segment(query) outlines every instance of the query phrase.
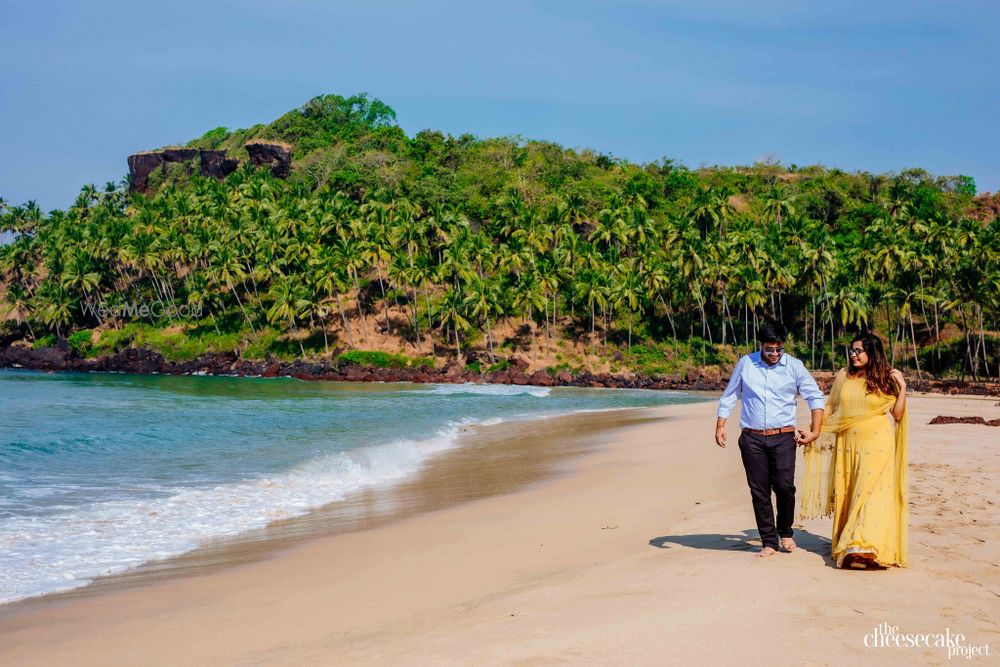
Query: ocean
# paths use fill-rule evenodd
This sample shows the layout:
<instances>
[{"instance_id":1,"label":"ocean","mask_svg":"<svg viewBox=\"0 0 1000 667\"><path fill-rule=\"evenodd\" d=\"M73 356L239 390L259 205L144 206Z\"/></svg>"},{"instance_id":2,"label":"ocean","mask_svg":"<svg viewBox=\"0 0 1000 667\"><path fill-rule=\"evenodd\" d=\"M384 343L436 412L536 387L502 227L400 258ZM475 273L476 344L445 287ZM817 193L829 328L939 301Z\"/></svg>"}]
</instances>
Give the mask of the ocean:
<instances>
[{"instance_id":1,"label":"ocean","mask_svg":"<svg viewBox=\"0 0 1000 667\"><path fill-rule=\"evenodd\" d=\"M96 578L191 551L207 540L232 536L342 500L352 492L405 479L417 473L428 459L457 446L459 432L470 426L590 411L654 406L699 400L679 392L479 385L360 384L253 378L146 376L106 374L52 374L0 369L0 603L77 588Z\"/></svg>"}]
</instances>

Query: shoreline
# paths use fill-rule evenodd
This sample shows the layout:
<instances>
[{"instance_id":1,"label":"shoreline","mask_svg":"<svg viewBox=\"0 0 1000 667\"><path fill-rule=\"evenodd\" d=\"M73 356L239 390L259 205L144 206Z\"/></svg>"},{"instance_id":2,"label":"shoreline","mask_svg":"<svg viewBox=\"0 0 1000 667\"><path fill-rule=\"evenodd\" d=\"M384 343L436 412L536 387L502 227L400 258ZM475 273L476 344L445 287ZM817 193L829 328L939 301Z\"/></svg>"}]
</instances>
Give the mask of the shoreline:
<instances>
[{"instance_id":1,"label":"shoreline","mask_svg":"<svg viewBox=\"0 0 1000 667\"><path fill-rule=\"evenodd\" d=\"M10 345L0 349L0 368L55 372L100 372L148 375L200 375L246 377L287 377L307 381L380 382L508 384L549 387L562 386L690 391L722 391L730 378L716 366L704 367L666 376L648 376L632 372L625 374L593 373L585 370L575 374L565 371L552 374L540 369L529 374L527 363L515 356L510 359L511 369L488 373L474 373L451 359L442 367L379 368L352 364L336 365L327 360L311 361L300 359L288 362L273 360L246 360L233 353L210 353L187 362L169 362L159 353L143 348L130 348L115 354L94 358L81 358L74 355L67 345L37 349ZM910 377L906 380L910 391L948 395L1000 396L1000 382ZM833 372L817 371L812 374L823 391L828 392L832 384Z\"/></svg>"},{"instance_id":2,"label":"shoreline","mask_svg":"<svg viewBox=\"0 0 1000 667\"><path fill-rule=\"evenodd\" d=\"M510 493L482 498L367 529L310 540L269 558L192 577L176 578L0 616L0 662L11 665L136 664L588 664L719 663L730 660L735 646L767 646L790 664L836 664L874 660L880 664L946 663L942 648L865 648L863 637L884 622L910 633L961 632L969 645L1000 645L996 606L1000 535L995 500L1000 484L1000 450L973 425L928 425L938 411L962 415L998 412L992 399L914 395L910 407L911 568L875 572L842 571L829 563L829 519L795 522L799 550L763 560L755 558L753 515L738 452L709 441L714 407L709 401L649 409L653 416L671 418L617 429L606 444L563 463L566 472ZM501 459L484 468L504 467Z\"/></svg>"},{"instance_id":3,"label":"shoreline","mask_svg":"<svg viewBox=\"0 0 1000 667\"><path fill-rule=\"evenodd\" d=\"M472 424L461 427L454 446L431 457L409 478L379 484L349 493L348 497L234 536L213 538L189 551L158 560L147 561L124 571L97 577L77 587L0 603L0 618L26 610L182 577L197 576L278 556L310 540L377 527L423 513L432 512L465 502L513 492L558 476L561 464L594 450L617 430L653 419L645 413L653 408L636 407L592 410L507 421L494 424ZM473 478L482 483L491 471L483 467L482 458L504 457L507 466L494 469L486 487L471 486ZM516 460L522 468L512 471L509 464Z\"/></svg>"}]
</instances>

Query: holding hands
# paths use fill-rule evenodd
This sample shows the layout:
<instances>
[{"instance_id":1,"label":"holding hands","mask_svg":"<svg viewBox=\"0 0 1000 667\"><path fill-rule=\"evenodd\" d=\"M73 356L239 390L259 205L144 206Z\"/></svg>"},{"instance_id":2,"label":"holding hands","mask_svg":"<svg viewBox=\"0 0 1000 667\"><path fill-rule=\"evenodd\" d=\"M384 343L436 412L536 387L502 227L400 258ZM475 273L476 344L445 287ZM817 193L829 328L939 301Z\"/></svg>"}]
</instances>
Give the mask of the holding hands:
<instances>
[{"instance_id":1,"label":"holding hands","mask_svg":"<svg viewBox=\"0 0 1000 667\"><path fill-rule=\"evenodd\" d=\"M804 446L816 440L819 436L821 432L819 429L814 431L810 430L798 429L796 433L795 441L798 446Z\"/></svg>"}]
</instances>

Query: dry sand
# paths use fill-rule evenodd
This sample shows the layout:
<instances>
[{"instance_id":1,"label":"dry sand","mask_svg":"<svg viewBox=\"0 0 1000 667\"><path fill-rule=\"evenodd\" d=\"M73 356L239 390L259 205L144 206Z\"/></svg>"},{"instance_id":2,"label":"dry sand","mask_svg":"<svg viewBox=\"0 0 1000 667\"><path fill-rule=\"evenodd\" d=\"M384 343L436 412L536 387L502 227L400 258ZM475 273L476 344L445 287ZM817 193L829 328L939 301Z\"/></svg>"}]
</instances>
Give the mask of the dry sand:
<instances>
[{"instance_id":1,"label":"dry sand","mask_svg":"<svg viewBox=\"0 0 1000 667\"><path fill-rule=\"evenodd\" d=\"M998 416L996 399L911 396L911 568L876 572L840 571L828 561L830 520L813 520L797 526L798 551L765 559L755 558L753 513L736 445L721 450L713 444L714 403L673 406L644 412L658 419L620 428L606 445L561 463L564 473L542 482L529 475L519 484L496 483L502 496L457 495L461 503L430 503L390 521L375 521L352 532L295 542L266 557L87 595L9 608L0 615L0 665L22 665L641 664L718 664L734 662L810 665L947 663L943 648L865 648L864 637L882 622L898 627L900 633L962 633L968 645L989 645L990 655L970 659L975 664L994 664L1000 647L1000 528L996 506L1000 484L1000 429L974 425L927 426L935 414ZM514 449L484 466L495 477L506 469L523 470ZM440 496L449 474L425 480L423 493ZM520 448L547 447L544 436ZM729 439L735 443L735 417Z\"/></svg>"}]
</instances>

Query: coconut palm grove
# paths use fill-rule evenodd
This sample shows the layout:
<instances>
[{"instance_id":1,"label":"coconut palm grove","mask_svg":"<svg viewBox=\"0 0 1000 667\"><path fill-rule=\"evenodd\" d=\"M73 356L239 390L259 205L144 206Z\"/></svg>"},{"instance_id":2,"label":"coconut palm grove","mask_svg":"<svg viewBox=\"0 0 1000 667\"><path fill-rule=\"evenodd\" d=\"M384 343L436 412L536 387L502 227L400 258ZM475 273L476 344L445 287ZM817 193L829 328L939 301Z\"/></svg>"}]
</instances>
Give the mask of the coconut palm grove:
<instances>
[{"instance_id":1,"label":"coconut palm grove","mask_svg":"<svg viewBox=\"0 0 1000 667\"><path fill-rule=\"evenodd\" d=\"M193 359L206 353L234 352L241 357L441 365L454 359L475 373L503 367L514 354L555 372L588 369L656 375L715 365L724 367L754 345L754 333L761 316L774 315L790 326L789 350L816 371L844 365L843 346L859 329L873 329L887 341L895 365L913 374L984 379L1000 375L1000 197L978 194L969 176L934 176L919 168L879 175L766 161L749 166L691 168L668 159L642 164L539 140L453 136L429 129L407 137L390 106L366 95L323 95L267 124L234 131L219 127L188 143L189 148L224 150L241 164L223 178L204 177L181 165L164 163L137 189L129 178L102 187L84 186L71 208L44 213L33 203L0 202L0 228L11 240L0 248L0 338L8 344L41 347L65 344L81 357L109 355L130 347L148 347L171 359ZM272 141L291 152L291 172L281 175L246 160L249 141Z\"/></svg>"}]
</instances>

